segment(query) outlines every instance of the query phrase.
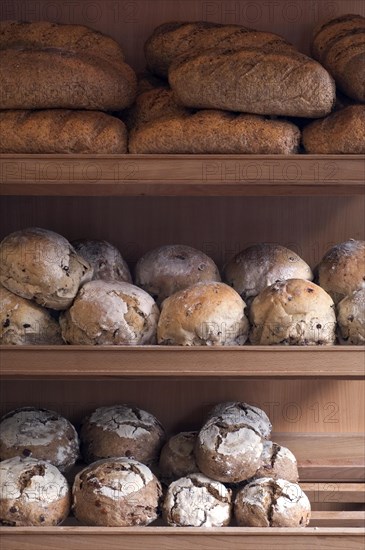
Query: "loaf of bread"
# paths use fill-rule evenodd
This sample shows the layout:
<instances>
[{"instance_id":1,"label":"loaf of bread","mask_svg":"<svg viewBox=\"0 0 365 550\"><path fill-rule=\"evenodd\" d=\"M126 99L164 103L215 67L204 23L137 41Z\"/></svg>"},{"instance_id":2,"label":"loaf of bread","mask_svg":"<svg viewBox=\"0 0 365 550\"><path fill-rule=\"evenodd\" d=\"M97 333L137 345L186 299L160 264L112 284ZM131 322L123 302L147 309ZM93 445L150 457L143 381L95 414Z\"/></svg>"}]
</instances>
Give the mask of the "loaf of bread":
<instances>
[{"instance_id":1,"label":"loaf of bread","mask_svg":"<svg viewBox=\"0 0 365 550\"><path fill-rule=\"evenodd\" d=\"M40 154L57 153L122 154L127 152L127 131L123 121L101 112L57 109L39 111L21 110L12 110L0 111L0 153L36 153Z\"/></svg>"},{"instance_id":2,"label":"loaf of bread","mask_svg":"<svg viewBox=\"0 0 365 550\"><path fill-rule=\"evenodd\" d=\"M93 280L97 279L107 281L113 280L132 283L132 278L127 263L123 258L119 250L109 242L103 240L79 239L71 243L77 253L89 263L93 269Z\"/></svg>"},{"instance_id":3,"label":"loaf of bread","mask_svg":"<svg viewBox=\"0 0 365 550\"><path fill-rule=\"evenodd\" d=\"M337 306L338 335L340 343L352 345L361 345L365 344L365 287L356 291L342 299Z\"/></svg>"},{"instance_id":4,"label":"loaf of bread","mask_svg":"<svg viewBox=\"0 0 365 550\"><path fill-rule=\"evenodd\" d=\"M136 77L134 72L128 65L121 61L112 59L105 59L86 52L76 52L66 49L57 48L25 49L8 48L0 51L0 109L51 109L55 108L72 109L103 110L119 110L129 107L134 101L136 89Z\"/></svg>"},{"instance_id":5,"label":"loaf of bread","mask_svg":"<svg viewBox=\"0 0 365 550\"><path fill-rule=\"evenodd\" d=\"M195 460L194 450L198 433L197 431L190 431L188 432L181 432L171 437L162 448L159 461L159 470L161 478L163 479L165 483L173 481L193 473L200 472Z\"/></svg>"},{"instance_id":6,"label":"loaf of bread","mask_svg":"<svg viewBox=\"0 0 365 550\"><path fill-rule=\"evenodd\" d=\"M315 30L312 43L312 55L334 76L338 88L351 98L364 103L365 101L365 18L360 15L346 14L322 24Z\"/></svg>"},{"instance_id":7,"label":"loaf of bread","mask_svg":"<svg viewBox=\"0 0 365 550\"><path fill-rule=\"evenodd\" d=\"M365 154L365 105L351 105L331 114L326 118L312 122L304 128L302 136L303 145L307 153L318 154Z\"/></svg>"},{"instance_id":8,"label":"loaf of bread","mask_svg":"<svg viewBox=\"0 0 365 550\"><path fill-rule=\"evenodd\" d=\"M297 483L299 478L298 471L297 460L293 454L289 449L271 441L263 441L263 451L261 457L262 464L255 474L255 478L269 477L275 479L284 479L290 482Z\"/></svg>"}]
</instances>

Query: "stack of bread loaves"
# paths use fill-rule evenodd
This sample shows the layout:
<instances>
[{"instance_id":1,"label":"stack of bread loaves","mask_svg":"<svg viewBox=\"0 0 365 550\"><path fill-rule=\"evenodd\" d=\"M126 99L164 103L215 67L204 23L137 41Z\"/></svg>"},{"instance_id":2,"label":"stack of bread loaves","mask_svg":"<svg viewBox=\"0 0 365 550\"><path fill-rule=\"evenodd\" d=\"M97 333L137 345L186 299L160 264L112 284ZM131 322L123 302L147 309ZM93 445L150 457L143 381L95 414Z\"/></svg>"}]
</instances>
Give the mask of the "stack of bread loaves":
<instances>
[{"instance_id":1,"label":"stack of bread loaves","mask_svg":"<svg viewBox=\"0 0 365 550\"><path fill-rule=\"evenodd\" d=\"M121 48L113 39L89 28L79 25L65 25L46 22L33 22L1 21L0 26L0 153L125 153L127 149L127 131L123 122L103 112L120 110L128 107L135 101L136 79L134 72L125 62Z\"/></svg>"}]
</instances>

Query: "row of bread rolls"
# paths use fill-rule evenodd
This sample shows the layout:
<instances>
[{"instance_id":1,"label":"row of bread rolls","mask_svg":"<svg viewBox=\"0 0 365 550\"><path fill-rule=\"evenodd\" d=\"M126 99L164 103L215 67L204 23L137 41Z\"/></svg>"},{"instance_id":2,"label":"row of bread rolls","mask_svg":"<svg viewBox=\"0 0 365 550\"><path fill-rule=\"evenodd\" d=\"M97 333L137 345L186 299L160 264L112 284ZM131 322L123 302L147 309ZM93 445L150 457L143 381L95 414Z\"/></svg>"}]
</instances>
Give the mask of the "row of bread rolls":
<instances>
[{"instance_id":1,"label":"row of bread rolls","mask_svg":"<svg viewBox=\"0 0 365 550\"><path fill-rule=\"evenodd\" d=\"M363 82L364 18L357 15L344 15L317 28L313 34L312 53L317 61L300 53L281 36L240 26L200 22L166 23L157 27L145 44L147 69L159 78L143 77L136 95L136 76L125 62L121 48L113 39L86 27L39 22L27 23L12 21L0 21L1 69L0 129L2 136L0 152L15 153L127 153L174 153L287 154L297 152L301 142L307 153L365 153L365 115ZM350 96L342 110L331 113L335 103L336 94L334 77L339 90ZM305 126L302 134L297 125L306 125L298 117L321 119ZM100 111L119 111L118 118ZM122 119L130 127L129 141L126 127ZM135 102L131 112L123 111ZM277 117L294 117L294 121Z\"/></svg>"},{"instance_id":2,"label":"row of bread rolls","mask_svg":"<svg viewBox=\"0 0 365 550\"><path fill-rule=\"evenodd\" d=\"M327 252L316 269L318 285L312 282L313 275L309 266L294 252L280 245L262 244L246 248L229 261L222 272L224 284L215 262L203 253L184 245L165 246L148 252L137 262L134 285L127 265L117 249L104 241L74 241L74 246L63 237L51 231L35 228L30 228L9 234L0 244L0 277L1 311L0 342L6 344L59 344L63 341L72 344L114 345L128 344L213 345L242 345L249 339L252 344L326 345L333 344L336 338L336 312L338 325L338 336L341 343L360 344L365 341L364 299L365 295L365 241L350 240L335 246Z\"/></svg>"},{"instance_id":3,"label":"row of bread rolls","mask_svg":"<svg viewBox=\"0 0 365 550\"><path fill-rule=\"evenodd\" d=\"M80 432L82 455L89 465L69 480L73 483L72 493L62 472L69 471L79 456L77 432L70 422L54 411L26 407L12 411L2 418L0 428L0 523L8 525L56 525L62 523L72 509L76 519L87 525L114 526L149 525L161 513L166 524L173 526L217 527L229 525L233 513L240 526L307 526L310 518L310 503L299 486L297 462L291 451L269 440L272 426L264 411L246 403L230 402L219 404L211 411L200 431L179 433L166 441L164 429L153 415L136 407L124 405L98 408L83 420Z\"/></svg>"}]
</instances>

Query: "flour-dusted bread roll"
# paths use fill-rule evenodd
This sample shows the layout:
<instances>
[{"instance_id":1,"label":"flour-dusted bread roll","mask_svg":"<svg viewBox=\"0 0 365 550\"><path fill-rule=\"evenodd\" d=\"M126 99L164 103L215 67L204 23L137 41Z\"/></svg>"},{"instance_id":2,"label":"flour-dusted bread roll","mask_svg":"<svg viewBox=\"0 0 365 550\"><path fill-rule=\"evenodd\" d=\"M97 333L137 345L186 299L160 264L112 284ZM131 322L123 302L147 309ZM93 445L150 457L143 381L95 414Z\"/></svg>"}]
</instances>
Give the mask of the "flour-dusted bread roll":
<instances>
[{"instance_id":1,"label":"flour-dusted bread roll","mask_svg":"<svg viewBox=\"0 0 365 550\"><path fill-rule=\"evenodd\" d=\"M359 289L365 288L365 241L351 239L345 242L340 243L328 250L317 267L318 279L318 284L327 291L336 304L346 296Z\"/></svg>"},{"instance_id":2,"label":"flour-dusted bread roll","mask_svg":"<svg viewBox=\"0 0 365 550\"><path fill-rule=\"evenodd\" d=\"M263 449L263 439L259 422L256 426L250 419L248 422L246 413L242 410L240 414L223 414L209 418L198 434L195 450L196 462L201 472L213 479L227 483L237 483L248 479L253 476L261 464L261 456Z\"/></svg>"},{"instance_id":3,"label":"flour-dusted bread roll","mask_svg":"<svg viewBox=\"0 0 365 550\"><path fill-rule=\"evenodd\" d=\"M159 503L162 492L160 483L147 466L135 460L115 457L108 459L96 461L77 474L73 487L73 504L72 509L74 514L79 521L87 525L119 527L138 526L148 525L158 517Z\"/></svg>"},{"instance_id":4,"label":"flour-dusted bread roll","mask_svg":"<svg viewBox=\"0 0 365 550\"><path fill-rule=\"evenodd\" d=\"M187 432L181 432L173 436L166 442L161 451L159 462L159 470L161 478L165 481L170 481L178 479L200 471L196 463L194 452L198 431L191 431Z\"/></svg>"},{"instance_id":5,"label":"flour-dusted bread roll","mask_svg":"<svg viewBox=\"0 0 365 550\"><path fill-rule=\"evenodd\" d=\"M132 278L127 264L118 249L107 241L102 240L80 239L81 240L72 241L72 245L80 256L84 258L93 268L93 280L99 279L109 281L113 280L132 283Z\"/></svg>"},{"instance_id":6,"label":"flour-dusted bread roll","mask_svg":"<svg viewBox=\"0 0 365 550\"><path fill-rule=\"evenodd\" d=\"M296 458L289 449L271 441L263 441L263 451L261 457L262 464L255 474L255 478L269 477L275 479L284 479L290 482L297 483L299 478L297 462Z\"/></svg>"},{"instance_id":7,"label":"flour-dusted bread roll","mask_svg":"<svg viewBox=\"0 0 365 550\"><path fill-rule=\"evenodd\" d=\"M363 288L354 292L340 301L337 306L337 311L338 333L340 343L345 344L360 345L365 343L365 288Z\"/></svg>"},{"instance_id":8,"label":"flour-dusted bread roll","mask_svg":"<svg viewBox=\"0 0 365 550\"><path fill-rule=\"evenodd\" d=\"M313 274L309 265L294 252L286 247L277 244L263 243L248 247L237 254L225 265L223 277L224 281L236 290L247 304L251 303L254 297L267 287L279 280L284 280L294 278L312 280Z\"/></svg>"},{"instance_id":9,"label":"flour-dusted bread roll","mask_svg":"<svg viewBox=\"0 0 365 550\"><path fill-rule=\"evenodd\" d=\"M58 413L50 410L31 407L22 407L5 414L0 421L0 458L3 460L17 456L26 457L31 457L49 462L62 471L67 471L74 465L79 457L79 441L77 433L73 425Z\"/></svg>"},{"instance_id":10,"label":"flour-dusted bread roll","mask_svg":"<svg viewBox=\"0 0 365 550\"><path fill-rule=\"evenodd\" d=\"M116 405L98 408L91 414L83 420L81 431L82 453L85 461L89 463L99 459L117 456L131 458L147 464L155 463L158 459L160 451L165 439L165 432L159 421L150 413L135 407L131 407L127 405Z\"/></svg>"},{"instance_id":11,"label":"flour-dusted bread roll","mask_svg":"<svg viewBox=\"0 0 365 550\"><path fill-rule=\"evenodd\" d=\"M60 318L60 322L63 339L70 344L109 345L130 345L151 344L155 343L157 323L159 316L159 309L151 296L141 289L131 284L118 281L106 281L96 280L87 283L82 287L70 309L63 313Z\"/></svg>"},{"instance_id":12,"label":"flour-dusted bread roll","mask_svg":"<svg viewBox=\"0 0 365 550\"><path fill-rule=\"evenodd\" d=\"M208 415L208 419L218 416L228 416L240 423L244 423L252 427L259 432L262 437L266 439L270 437L272 425L264 410L244 402L222 402L224 403L219 403L212 408Z\"/></svg>"},{"instance_id":13,"label":"flour-dusted bread roll","mask_svg":"<svg viewBox=\"0 0 365 550\"><path fill-rule=\"evenodd\" d=\"M365 105L351 105L329 115L328 117L312 122L304 128L302 136L303 145L307 153L314 154L365 154Z\"/></svg>"},{"instance_id":14,"label":"flour-dusted bread roll","mask_svg":"<svg viewBox=\"0 0 365 550\"><path fill-rule=\"evenodd\" d=\"M55 526L63 522L69 514L71 502L71 493L66 479L55 466L44 461L31 458L14 457L0 462L0 524L11 526Z\"/></svg>"},{"instance_id":15,"label":"flour-dusted bread roll","mask_svg":"<svg viewBox=\"0 0 365 550\"><path fill-rule=\"evenodd\" d=\"M305 527L310 521L311 508L309 500L298 484L282 479L275 480L268 477L257 479L252 481L239 491L236 497L234 505L234 512L238 525L252 527Z\"/></svg>"},{"instance_id":16,"label":"flour-dusted bread roll","mask_svg":"<svg viewBox=\"0 0 365 550\"><path fill-rule=\"evenodd\" d=\"M199 473L194 473L183 477L171 483L167 490L162 507L162 512L163 518L168 525L180 527L219 527L226 526L230 523L232 509L231 498L231 490L226 488L223 484L209 478Z\"/></svg>"},{"instance_id":17,"label":"flour-dusted bread roll","mask_svg":"<svg viewBox=\"0 0 365 550\"><path fill-rule=\"evenodd\" d=\"M220 275L217 267L213 260L201 251L185 245L167 245L152 250L143 255L137 263L135 270L135 283L151 295L156 301L160 305L164 299L177 292L203 281L220 281Z\"/></svg>"},{"instance_id":18,"label":"flour-dusted bread roll","mask_svg":"<svg viewBox=\"0 0 365 550\"><path fill-rule=\"evenodd\" d=\"M42 306L58 310L67 309L73 301L81 284L91 278L92 272L90 265L82 258L76 252L66 239L53 231L37 228L29 228L9 234L0 244L0 283L6 288L15 294L27 299L32 299Z\"/></svg>"},{"instance_id":19,"label":"flour-dusted bread roll","mask_svg":"<svg viewBox=\"0 0 365 550\"><path fill-rule=\"evenodd\" d=\"M158 325L157 336L159 344L193 346L197 345L220 346L242 345L246 342L249 325L244 312L246 305L239 295L230 286L217 282L201 282L174 294L163 302L161 314Z\"/></svg>"},{"instance_id":20,"label":"flour-dusted bread roll","mask_svg":"<svg viewBox=\"0 0 365 550\"><path fill-rule=\"evenodd\" d=\"M250 335L250 342L255 345L272 345L276 344L295 345L331 345L335 343L335 329L336 325L335 308L332 298L322 288L311 282L300 279L290 279L286 281L280 281L268 287L253 300L250 311L250 320L252 325Z\"/></svg>"},{"instance_id":21,"label":"flour-dusted bread roll","mask_svg":"<svg viewBox=\"0 0 365 550\"><path fill-rule=\"evenodd\" d=\"M365 102L365 88L364 84L365 78L365 17L357 14L346 14L335 18L320 25L315 29L312 44L312 54L334 77L337 85L340 90L350 97L361 102Z\"/></svg>"},{"instance_id":22,"label":"flour-dusted bread roll","mask_svg":"<svg viewBox=\"0 0 365 550\"><path fill-rule=\"evenodd\" d=\"M36 111L26 110L8 110L0 112L0 153L50 154L54 153L61 154L75 153L82 154L123 154L127 152L127 130L123 122L115 117L101 112L58 109Z\"/></svg>"},{"instance_id":23,"label":"flour-dusted bread roll","mask_svg":"<svg viewBox=\"0 0 365 550\"><path fill-rule=\"evenodd\" d=\"M0 344L27 345L33 344L37 345L50 344L63 344L60 327L58 321L53 318L47 310L30 301L12 293L0 285Z\"/></svg>"}]
</instances>

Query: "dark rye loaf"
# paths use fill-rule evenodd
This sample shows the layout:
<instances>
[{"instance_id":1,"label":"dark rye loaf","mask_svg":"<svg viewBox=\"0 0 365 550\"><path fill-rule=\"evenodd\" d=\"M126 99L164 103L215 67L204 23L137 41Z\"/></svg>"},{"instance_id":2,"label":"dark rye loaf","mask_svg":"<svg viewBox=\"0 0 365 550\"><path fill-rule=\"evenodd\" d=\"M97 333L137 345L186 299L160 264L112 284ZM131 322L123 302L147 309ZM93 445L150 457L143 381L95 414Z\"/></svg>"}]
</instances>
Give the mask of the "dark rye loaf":
<instances>
[{"instance_id":1,"label":"dark rye loaf","mask_svg":"<svg viewBox=\"0 0 365 550\"><path fill-rule=\"evenodd\" d=\"M123 122L102 112L54 109L37 111L21 110L9 110L0 112L0 153L32 153L45 154L52 153L111 154L127 152L127 131Z\"/></svg>"},{"instance_id":2,"label":"dark rye loaf","mask_svg":"<svg viewBox=\"0 0 365 550\"><path fill-rule=\"evenodd\" d=\"M365 102L365 16L347 14L329 21L317 28L314 33L312 44L312 55L333 75L340 90L350 97L361 102Z\"/></svg>"}]
</instances>

